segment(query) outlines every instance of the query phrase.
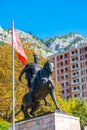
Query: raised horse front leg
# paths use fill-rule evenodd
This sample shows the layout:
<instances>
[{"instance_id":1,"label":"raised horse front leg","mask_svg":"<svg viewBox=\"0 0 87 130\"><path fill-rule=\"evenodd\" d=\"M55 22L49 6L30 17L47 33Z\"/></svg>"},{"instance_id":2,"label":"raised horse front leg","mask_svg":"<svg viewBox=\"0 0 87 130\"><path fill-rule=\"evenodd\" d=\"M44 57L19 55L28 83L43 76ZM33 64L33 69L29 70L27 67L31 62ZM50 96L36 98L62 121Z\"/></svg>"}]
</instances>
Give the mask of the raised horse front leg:
<instances>
[{"instance_id":1,"label":"raised horse front leg","mask_svg":"<svg viewBox=\"0 0 87 130\"><path fill-rule=\"evenodd\" d=\"M50 90L50 94L55 105L57 110L60 111L61 111L61 110L58 105L57 102L55 94L54 88L51 87Z\"/></svg>"}]
</instances>

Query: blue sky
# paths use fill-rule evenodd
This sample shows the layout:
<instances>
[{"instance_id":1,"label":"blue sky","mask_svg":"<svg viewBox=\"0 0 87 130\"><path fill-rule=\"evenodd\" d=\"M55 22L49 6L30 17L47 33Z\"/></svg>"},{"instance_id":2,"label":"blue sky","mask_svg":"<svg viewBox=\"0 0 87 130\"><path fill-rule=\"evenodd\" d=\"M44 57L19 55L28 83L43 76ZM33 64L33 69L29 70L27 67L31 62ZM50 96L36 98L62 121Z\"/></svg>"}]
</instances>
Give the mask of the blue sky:
<instances>
[{"instance_id":1,"label":"blue sky","mask_svg":"<svg viewBox=\"0 0 87 130\"><path fill-rule=\"evenodd\" d=\"M87 37L87 0L1 0L0 3L0 25L4 28L11 28L11 22L14 18L15 28L20 29L24 31L29 31L41 38L46 38L54 36L67 34L71 32L77 32L81 34L86 37Z\"/></svg>"}]
</instances>

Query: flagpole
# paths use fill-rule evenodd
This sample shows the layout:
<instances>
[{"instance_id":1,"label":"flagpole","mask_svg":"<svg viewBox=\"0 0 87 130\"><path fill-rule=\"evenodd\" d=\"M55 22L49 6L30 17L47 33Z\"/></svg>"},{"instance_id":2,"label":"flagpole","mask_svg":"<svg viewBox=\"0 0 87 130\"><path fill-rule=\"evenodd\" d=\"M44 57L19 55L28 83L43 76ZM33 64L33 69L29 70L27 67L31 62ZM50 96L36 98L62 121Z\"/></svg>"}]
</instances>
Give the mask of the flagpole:
<instances>
[{"instance_id":1,"label":"flagpole","mask_svg":"<svg viewBox=\"0 0 87 130\"><path fill-rule=\"evenodd\" d=\"M13 114L12 120L13 126L13 130L15 130L15 120L14 122L15 116L15 86L14 73L15 66L14 65L14 35L13 31L14 27L14 21L12 21L12 116Z\"/></svg>"}]
</instances>

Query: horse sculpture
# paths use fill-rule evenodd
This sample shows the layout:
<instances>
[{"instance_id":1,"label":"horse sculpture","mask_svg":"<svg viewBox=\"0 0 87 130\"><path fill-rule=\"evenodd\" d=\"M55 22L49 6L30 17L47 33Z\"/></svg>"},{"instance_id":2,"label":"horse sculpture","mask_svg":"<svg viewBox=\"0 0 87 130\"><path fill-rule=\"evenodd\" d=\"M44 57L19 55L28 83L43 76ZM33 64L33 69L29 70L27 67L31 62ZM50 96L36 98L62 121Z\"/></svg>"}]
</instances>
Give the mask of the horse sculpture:
<instances>
[{"instance_id":1,"label":"horse sculpture","mask_svg":"<svg viewBox=\"0 0 87 130\"><path fill-rule=\"evenodd\" d=\"M51 76L53 71L53 63L50 61L48 61L44 64L43 69L39 70L36 75L34 82L34 85L33 92L29 92L24 95L22 101L21 109L24 115L25 119L29 119L30 117L27 110L30 108L31 110L30 115L35 116L35 112L39 107L41 105L40 102L42 100L49 94L50 94L55 105L57 110L60 111L60 107L59 109L56 99L54 88L54 84L52 78L51 80ZM32 100L32 106L31 103L31 98Z\"/></svg>"}]
</instances>

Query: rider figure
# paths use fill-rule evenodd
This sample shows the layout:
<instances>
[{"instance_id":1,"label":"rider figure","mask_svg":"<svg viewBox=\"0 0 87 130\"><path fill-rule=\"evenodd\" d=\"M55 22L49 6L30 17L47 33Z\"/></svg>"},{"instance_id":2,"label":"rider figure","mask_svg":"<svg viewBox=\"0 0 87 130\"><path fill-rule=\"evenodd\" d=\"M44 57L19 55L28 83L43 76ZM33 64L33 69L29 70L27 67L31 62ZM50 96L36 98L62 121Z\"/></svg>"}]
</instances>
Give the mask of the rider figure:
<instances>
[{"instance_id":1,"label":"rider figure","mask_svg":"<svg viewBox=\"0 0 87 130\"><path fill-rule=\"evenodd\" d=\"M39 65L38 66L39 56L35 54L33 55L34 59L34 63L28 63L23 69L20 74L19 79L21 81L22 76L25 72L25 77L27 81L27 85L30 91L32 92L34 88L33 82L35 78L37 72L41 69L43 68L41 67L43 66ZM46 100L45 98L45 105L49 105L49 104Z\"/></svg>"},{"instance_id":2,"label":"rider figure","mask_svg":"<svg viewBox=\"0 0 87 130\"><path fill-rule=\"evenodd\" d=\"M30 91L32 91L33 87L33 84L32 84L36 75L36 74L42 67L43 66L39 65L38 66L39 56L35 54L33 55L34 59L34 63L28 63L23 69L20 74L19 79L21 82L21 78L24 73L25 73L25 77L27 81L27 85Z\"/></svg>"}]
</instances>

